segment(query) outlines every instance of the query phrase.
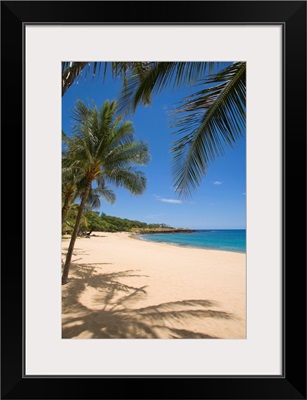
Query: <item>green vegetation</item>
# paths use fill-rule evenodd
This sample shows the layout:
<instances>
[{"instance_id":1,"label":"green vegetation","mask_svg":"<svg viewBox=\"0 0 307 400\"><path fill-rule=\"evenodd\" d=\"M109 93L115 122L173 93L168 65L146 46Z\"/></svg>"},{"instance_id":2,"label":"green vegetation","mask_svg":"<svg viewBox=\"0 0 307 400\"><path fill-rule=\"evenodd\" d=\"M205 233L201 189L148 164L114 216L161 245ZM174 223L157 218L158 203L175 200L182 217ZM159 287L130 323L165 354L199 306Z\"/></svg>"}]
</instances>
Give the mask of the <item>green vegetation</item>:
<instances>
[{"instance_id":1,"label":"green vegetation","mask_svg":"<svg viewBox=\"0 0 307 400\"><path fill-rule=\"evenodd\" d=\"M93 211L84 211L82 216L83 220L81 222L79 233L83 233L90 234L94 231L99 232L133 232L150 230L154 230L173 229L173 228L164 224L149 224L135 220L131 220L107 215L103 213L99 216L99 212ZM71 208L72 212L70 214L66 224L64 228L63 233L67 233L71 234L76 220L76 214L75 210L79 207L77 204L73 204Z\"/></svg>"},{"instance_id":2,"label":"green vegetation","mask_svg":"<svg viewBox=\"0 0 307 400\"><path fill-rule=\"evenodd\" d=\"M124 219L112 216L108 216L102 213L101 217L102 221L107 222L105 223L109 224L109 228L108 228L110 232L121 231L130 231L132 232L141 229L153 229L157 228L168 227L164 224L149 224L142 222L134 220Z\"/></svg>"}]
</instances>

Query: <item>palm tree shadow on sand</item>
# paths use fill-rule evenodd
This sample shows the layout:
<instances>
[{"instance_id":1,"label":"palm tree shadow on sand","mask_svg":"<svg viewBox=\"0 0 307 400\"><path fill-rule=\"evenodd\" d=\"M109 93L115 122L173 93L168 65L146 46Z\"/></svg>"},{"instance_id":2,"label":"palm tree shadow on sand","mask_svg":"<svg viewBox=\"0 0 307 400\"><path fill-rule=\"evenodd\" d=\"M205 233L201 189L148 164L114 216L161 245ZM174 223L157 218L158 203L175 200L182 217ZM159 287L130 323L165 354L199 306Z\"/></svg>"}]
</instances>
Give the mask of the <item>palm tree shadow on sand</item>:
<instances>
[{"instance_id":1,"label":"palm tree shadow on sand","mask_svg":"<svg viewBox=\"0 0 307 400\"><path fill-rule=\"evenodd\" d=\"M62 338L136 338L174 338L183 339L210 338L215 339L219 338L199 332L188 330L183 328L187 319L203 320L207 318L224 319L228 320L234 318L232 314L226 312L210 309L217 308L217 303L207 300L186 300L164 303L141 308L137 308L137 302L147 297L146 286L136 287L120 282L121 279L144 276L139 274L137 270L126 270L109 273L97 273L93 264L73 264L74 276L63 289L62 308L63 312L62 325ZM95 307L89 308L82 303L82 296L86 291L92 291L91 302Z\"/></svg>"}]
</instances>

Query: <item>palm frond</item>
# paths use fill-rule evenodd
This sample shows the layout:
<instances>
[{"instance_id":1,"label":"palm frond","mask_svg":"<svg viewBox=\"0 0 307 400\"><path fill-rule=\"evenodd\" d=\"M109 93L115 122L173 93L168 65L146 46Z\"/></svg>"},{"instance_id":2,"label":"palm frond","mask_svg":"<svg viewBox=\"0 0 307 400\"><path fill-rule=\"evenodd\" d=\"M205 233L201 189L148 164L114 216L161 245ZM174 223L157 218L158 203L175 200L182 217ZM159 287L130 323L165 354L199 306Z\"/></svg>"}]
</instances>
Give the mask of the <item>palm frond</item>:
<instances>
[{"instance_id":1,"label":"palm frond","mask_svg":"<svg viewBox=\"0 0 307 400\"><path fill-rule=\"evenodd\" d=\"M78 81L83 78L86 79L89 75L93 78L97 77L102 75L104 80L108 69L114 63L104 62L90 62L87 61L83 62L62 62L62 97L73 83Z\"/></svg>"},{"instance_id":2,"label":"palm frond","mask_svg":"<svg viewBox=\"0 0 307 400\"><path fill-rule=\"evenodd\" d=\"M107 170L107 180L112 183L119 187L123 187L127 189L134 195L138 195L143 193L146 187L146 179L142 171L138 170L132 166L124 168L116 168L112 170Z\"/></svg>"},{"instance_id":3,"label":"palm frond","mask_svg":"<svg viewBox=\"0 0 307 400\"><path fill-rule=\"evenodd\" d=\"M121 168L127 164L136 163L139 165L145 165L149 162L150 156L148 152L148 148L147 144L141 141L132 141L134 142L127 143L123 145L118 145L115 147L111 147L109 154L107 155L106 162L111 168Z\"/></svg>"},{"instance_id":4,"label":"palm frond","mask_svg":"<svg viewBox=\"0 0 307 400\"><path fill-rule=\"evenodd\" d=\"M63 96L76 79L81 73L84 68L89 65L89 62L62 62L62 96Z\"/></svg>"},{"instance_id":5,"label":"palm frond","mask_svg":"<svg viewBox=\"0 0 307 400\"><path fill-rule=\"evenodd\" d=\"M92 195L92 200L91 200L93 209L94 208L99 208L100 206L100 198L102 198L107 202L113 205L116 200L116 196L113 190L106 187L102 188L98 187L91 190L90 194L90 198ZM99 202L97 200L98 198Z\"/></svg>"},{"instance_id":6,"label":"palm frond","mask_svg":"<svg viewBox=\"0 0 307 400\"><path fill-rule=\"evenodd\" d=\"M83 129L86 125L87 126L89 120L92 113L92 110L84 104L82 100L78 99L77 99L71 115L72 118L75 122L73 128L73 132L76 134L81 133L82 135Z\"/></svg>"},{"instance_id":7,"label":"palm frond","mask_svg":"<svg viewBox=\"0 0 307 400\"><path fill-rule=\"evenodd\" d=\"M224 154L225 147L232 147L238 137L245 133L245 117L246 79L245 75L246 69L246 62L237 62L205 80L202 84L205 88L185 99L184 103L174 111L174 127L178 129L176 133L183 136L174 142L172 151L174 164L174 188L181 195L187 196L199 185L209 163L218 156Z\"/></svg>"},{"instance_id":8,"label":"palm frond","mask_svg":"<svg viewBox=\"0 0 307 400\"><path fill-rule=\"evenodd\" d=\"M114 191L106 188L91 188L86 203L87 208L91 210L98 209L100 208L101 204L101 198L105 200L107 202L111 204L114 204L116 197Z\"/></svg>"},{"instance_id":9,"label":"palm frond","mask_svg":"<svg viewBox=\"0 0 307 400\"><path fill-rule=\"evenodd\" d=\"M98 209L101 205L101 203L100 198L104 199L108 203L112 204L116 201L116 196L113 190L108 188L106 185L106 181L104 176L105 175L101 174L96 177L96 181L97 187L95 188L91 188L89 194L86 205L93 209ZM86 183L86 179L85 181L80 183L80 198L82 195L82 188L84 188Z\"/></svg>"},{"instance_id":10,"label":"palm frond","mask_svg":"<svg viewBox=\"0 0 307 400\"><path fill-rule=\"evenodd\" d=\"M149 62L147 69L140 77L139 71L132 70L128 76L127 81L122 90L119 100L119 109L127 112L134 111L139 103L150 104L151 95L159 93L163 89L170 87L177 88L183 85L191 85L196 83L198 79L203 78L207 70L207 69L211 70L217 63L209 62Z\"/></svg>"}]
</instances>

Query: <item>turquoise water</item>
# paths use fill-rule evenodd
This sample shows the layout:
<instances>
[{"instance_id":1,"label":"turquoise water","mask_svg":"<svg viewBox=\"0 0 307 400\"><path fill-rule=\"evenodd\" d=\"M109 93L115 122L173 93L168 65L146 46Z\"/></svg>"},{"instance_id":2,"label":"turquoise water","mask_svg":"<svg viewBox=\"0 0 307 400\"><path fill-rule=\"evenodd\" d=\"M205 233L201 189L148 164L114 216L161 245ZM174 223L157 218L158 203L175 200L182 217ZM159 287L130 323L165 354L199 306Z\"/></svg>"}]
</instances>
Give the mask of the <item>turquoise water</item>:
<instances>
[{"instance_id":1,"label":"turquoise water","mask_svg":"<svg viewBox=\"0 0 307 400\"><path fill-rule=\"evenodd\" d=\"M140 236L142 239L156 242L161 242L191 247L229 251L246 253L246 230L199 230L189 233L146 234Z\"/></svg>"}]
</instances>

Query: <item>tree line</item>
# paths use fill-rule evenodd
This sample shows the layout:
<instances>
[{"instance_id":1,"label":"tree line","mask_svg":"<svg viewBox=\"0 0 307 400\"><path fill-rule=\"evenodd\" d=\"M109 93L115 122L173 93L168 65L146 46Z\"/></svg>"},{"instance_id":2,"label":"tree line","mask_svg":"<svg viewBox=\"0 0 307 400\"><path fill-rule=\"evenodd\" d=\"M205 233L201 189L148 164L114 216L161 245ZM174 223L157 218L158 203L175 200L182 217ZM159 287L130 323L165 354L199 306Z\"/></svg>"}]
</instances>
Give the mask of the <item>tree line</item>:
<instances>
[{"instance_id":1,"label":"tree line","mask_svg":"<svg viewBox=\"0 0 307 400\"><path fill-rule=\"evenodd\" d=\"M115 216L106 215L105 213L98 214L100 213L97 211L84 211L83 214L79 230L79 235L89 235L93 232L132 232L139 229L148 229L171 228L171 227L165 224L161 223L154 223L150 224L136 220L132 220L124 218L120 218ZM71 208L67 218L63 226L63 234L71 234L76 220L76 212L79 206L76 202Z\"/></svg>"}]
</instances>

